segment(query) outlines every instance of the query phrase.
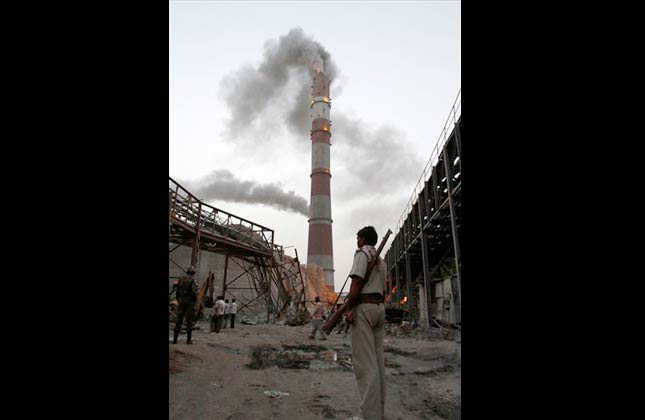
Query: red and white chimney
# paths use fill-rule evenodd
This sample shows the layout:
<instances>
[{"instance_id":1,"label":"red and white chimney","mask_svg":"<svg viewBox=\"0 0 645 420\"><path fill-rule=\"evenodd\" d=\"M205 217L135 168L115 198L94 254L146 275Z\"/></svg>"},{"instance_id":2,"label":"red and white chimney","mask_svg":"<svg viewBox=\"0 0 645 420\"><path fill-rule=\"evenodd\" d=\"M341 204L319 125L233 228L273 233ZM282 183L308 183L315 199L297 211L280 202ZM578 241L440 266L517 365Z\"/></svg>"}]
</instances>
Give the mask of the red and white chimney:
<instances>
[{"instance_id":1,"label":"red and white chimney","mask_svg":"<svg viewBox=\"0 0 645 420\"><path fill-rule=\"evenodd\" d=\"M333 293L334 285L333 250L330 187L331 174L330 169L330 112L331 102L329 92L330 79L324 74L322 63L315 63L317 73L313 80L313 89L311 107L312 127L311 131L312 153L311 191L307 264L323 267L326 285Z\"/></svg>"}]
</instances>

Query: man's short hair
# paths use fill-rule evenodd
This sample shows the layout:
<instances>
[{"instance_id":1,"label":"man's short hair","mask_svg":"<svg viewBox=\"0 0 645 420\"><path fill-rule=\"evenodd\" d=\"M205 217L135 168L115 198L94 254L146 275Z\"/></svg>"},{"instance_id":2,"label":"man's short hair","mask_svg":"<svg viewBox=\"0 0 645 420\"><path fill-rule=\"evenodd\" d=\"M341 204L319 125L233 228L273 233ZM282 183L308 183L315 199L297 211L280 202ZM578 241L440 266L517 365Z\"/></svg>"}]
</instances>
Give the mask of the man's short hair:
<instances>
[{"instance_id":1,"label":"man's short hair","mask_svg":"<svg viewBox=\"0 0 645 420\"><path fill-rule=\"evenodd\" d=\"M376 245L378 240L378 236L373 226L366 226L357 232L357 237L361 237L365 239L366 243L369 245L375 246Z\"/></svg>"}]
</instances>

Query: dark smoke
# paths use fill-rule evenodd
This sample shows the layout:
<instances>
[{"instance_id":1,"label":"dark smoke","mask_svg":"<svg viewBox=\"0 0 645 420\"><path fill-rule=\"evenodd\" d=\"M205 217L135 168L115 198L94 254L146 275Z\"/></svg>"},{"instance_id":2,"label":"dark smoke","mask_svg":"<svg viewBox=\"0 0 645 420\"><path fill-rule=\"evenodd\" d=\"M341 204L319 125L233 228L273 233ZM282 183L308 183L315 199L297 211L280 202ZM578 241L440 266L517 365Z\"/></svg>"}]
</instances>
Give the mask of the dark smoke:
<instances>
[{"instance_id":1,"label":"dark smoke","mask_svg":"<svg viewBox=\"0 0 645 420\"><path fill-rule=\"evenodd\" d=\"M288 211L299 213L307 217L309 216L308 201L293 191L285 192L278 184L259 184L253 181L243 181L238 179L229 170L217 170L194 182L186 181L180 181L180 183L187 186L188 190L200 199L204 201L218 200L243 203L262 204Z\"/></svg>"},{"instance_id":2,"label":"dark smoke","mask_svg":"<svg viewBox=\"0 0 645 420\"><path fill-rule=\"evenodd\" d=\"M297 144L303 152L310 150L307 140L311 126L309 101L315 62L322 59L325 73L332 81L339 75L337 67L323 46L304 33L302 29L296 28L278 39L266 42L263 60L257 67L246 67L225 78L221 83L225 96L225 100L231 112L231 118L228 122L229 136L235 138L251 129L254 125L266 123L268 109L278 112L288 127L300 140ZM351 177L335 188L340 197L364 196L366 192L375 193L386 193L400 187L409 188L415 183L425 163L403 140L403 134L393 126L370 127L362 121L344 116L337 109L331 108L332 128L332 174L337 163L347 168ZM256 141L257 149L268 145L266 137ZM332 83L331 98L337 96L339 91ZM297 91L290 91L295 86Z\"/></svg>"},{"instance_id":3,"label":"dark smoke","mask_svg":"<svg viewBox=\"0 0 645 420\"><path fill-rule=\"evenodd\" d=\"M231 112L231 117L228 123L229 135L234 139L251 126L268 106L279 107L278 97L294 74L301 94L297 98L302 99L307 91L307 102L297 101L289 113L290 128L296 130L307 132L308 110L308 102L312 77L315 73L315 64L322 61L325 73L332 81L338 74L337 68L330 55L320 43L305 35L301 28L294 28L277 41L271 40L266 43L263 60L257 68L245 67L223 79L221 85L225 101Z\"/></svg>"}]
</instances>

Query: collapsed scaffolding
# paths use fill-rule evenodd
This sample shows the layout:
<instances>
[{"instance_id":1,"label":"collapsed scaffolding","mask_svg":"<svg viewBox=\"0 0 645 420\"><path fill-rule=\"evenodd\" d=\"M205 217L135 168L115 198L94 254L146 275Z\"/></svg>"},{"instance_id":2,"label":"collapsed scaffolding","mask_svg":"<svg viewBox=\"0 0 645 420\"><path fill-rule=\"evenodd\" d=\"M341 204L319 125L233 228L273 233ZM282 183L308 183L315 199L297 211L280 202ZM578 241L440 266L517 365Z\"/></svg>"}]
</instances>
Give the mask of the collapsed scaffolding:
<instances>
[{"instance_id":1,"label":"collapsed scaffolding","mask_svg":"<svg viewBox=\"0 0 645 420\"><path fill-rule=\"evenodd\" d=\"M188 246L192 248L190 265L197 266L201 251L225 255L223 279L219 295L235 298L238 303L238 313L246 310L252 313L259 319L266 317L266 322L285 319L294 326L307 321L306 297L306 288L297 254L295 259L285 255L283 247L274 243L274 230L204 203L173 179L169 177L169 241L172 245L169 250L169 255L181 246ZM214 275L211 270L205 280L200 284L195 314L200 313L207 298L212 299L216 292ZM229 264L235 264L243 271L232 279L228 278ZM170 257L170 262L180 267L183 272L184 267ZM241 279L246 279L245 285Z\"/></svg>"}]
</instances>

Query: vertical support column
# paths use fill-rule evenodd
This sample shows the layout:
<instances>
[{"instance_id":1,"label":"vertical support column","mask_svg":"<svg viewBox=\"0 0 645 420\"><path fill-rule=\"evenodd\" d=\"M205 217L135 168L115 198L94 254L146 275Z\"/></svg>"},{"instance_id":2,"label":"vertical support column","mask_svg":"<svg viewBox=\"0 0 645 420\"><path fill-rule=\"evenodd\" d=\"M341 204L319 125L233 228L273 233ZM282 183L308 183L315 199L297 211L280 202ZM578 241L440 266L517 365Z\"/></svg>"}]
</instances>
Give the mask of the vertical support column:
<instances>
[{"instance_id":1,"label":"vertical support column","mask_svg":"<svg viewBox=\"0 0 645 420\"><path fill-rule=\"evenodd\" d=\"M435 205L434 204L435 212L439 212L440 204L441 206L440 196L438 192L438 190L439 184L437 179L438 177L438 171L436 166L434 166L432 172L432 189L433 193L432 195Z\"/></svg>"},{"instance_id":2,"label":"vertical support column","mask_svg":"<svg viewBox=\"0 0 645 420\"><path fill-rule=\"evenodd\" d=\"M298 271L301 282L303 289L303 306L307 307L306 306L306 288L303 277L301 271L300 263L298 255L297 249L293 249L295 250L296 258L296 262L298 267Z\"/></svg>"},{"instance_id":3,"label":"vertical support column","mask_svg":"<svg viewBox=\"0 0 645 420\"><path fill-rule=\"evenodd\" d=\"M195 237L192 250L191 261L191 265L196 267L197 265L199 249L200 236L201 214L201 202L198 202L198 211L195 229Z\"/></svg>"},{"instance_id":4,"label":"vertical support column","mask_svg":"<svg viewBox=\"0 0 645 420\"><path fill-rule=\"evenodd\" d=\"M412 286L412 280L410 263L409 252L406 251L405 254L406 276L407 302L408 309L408 313L410 317L410 322L412 319L412 292L411 294Z\"/></svg>"},{"instance_id":5,"label":"vertical support column","mask_svg":"<svg viewBox=\"0 0 645 420\"><path fill-rule=\"evenodd\" d=\"M222 296L224 296L225 297L227 285L227 272L229 256L230 255L226 254L225 259L225 264L224 268L223 281Z\"/></svg>"},{"instance_id":6,"label":"vertical support column","mask_svg":"<svg viewBox=\"0 0 645 420\"><path fill-rule=\"evenodd\" d=\"M425 232L422 227L420 235L422 256L423 275L424 281L424 296L419 298L425 299L425 307L427 311L427 323L426 328L428 328L432 325L430 321L432 316L431 303L432 305L430 290L429 255L427 247L427 240ZM423 220L421 220L422 225L423 227ZM424 188L424 196L426 196Z\"/></svg>"},{"instance_id":7,"label":"vertical support column","mask_svg":"<svg viewBox=\"0 0 645 420\"><path fill-rule=\"evenodd\" d=\"M396 293L396 302L397 308L400 308L400 299L401 281L399 267L398 258L397 261L394 266L395 267L396 279L396 288L397 286Z\"/></svg>"},{"instance_id":8,"label":"vertical support column","mask_svg":"<svg viewBox=\"0 0 645 420\"><path fill-rule=\"evenodd\" d=\"M450 159L448 152L447 144L443 148L444 158L444 167L445 167L448 195L451 223L452 235L455 259L455 266L457 278L457 282L459 307L461 310L461 286L460 263L460 249L459 245L454 202L452 192L452 170L448 162Z\"/></svg>"}]
</instances>

